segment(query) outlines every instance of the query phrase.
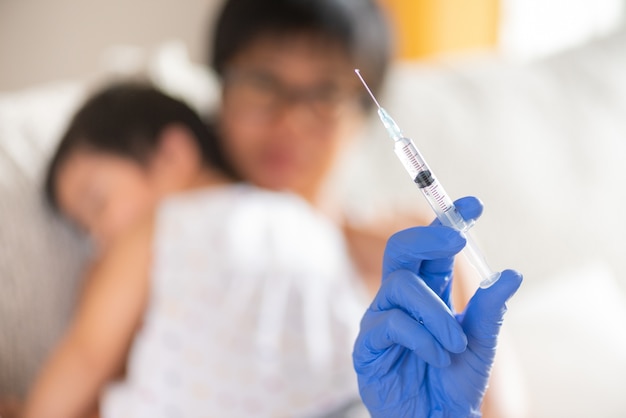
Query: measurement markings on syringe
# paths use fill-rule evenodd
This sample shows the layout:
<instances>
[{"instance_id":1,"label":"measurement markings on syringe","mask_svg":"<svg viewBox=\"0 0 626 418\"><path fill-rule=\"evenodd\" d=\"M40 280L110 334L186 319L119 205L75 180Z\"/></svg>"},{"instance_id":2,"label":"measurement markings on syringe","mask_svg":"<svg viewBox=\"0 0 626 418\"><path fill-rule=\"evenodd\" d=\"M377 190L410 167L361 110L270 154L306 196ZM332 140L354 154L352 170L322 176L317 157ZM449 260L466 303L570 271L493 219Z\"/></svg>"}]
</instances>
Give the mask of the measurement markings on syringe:
<instances>
[{"instance_id":1,"label":"measurement markings on syringe","mask_svg":"<svg viewBox=\"0 0 626 418\"><path fill-rule=\"evenodd\" d=\"M406 155L410 162L413 166L418 172L421 171L424 166L424 164L419 162L415 157L415 153L411 149L411 144L406 144L402 149L405 155Z\"/></svg>"},{"instance_id":2,"label":"measurement markings on syringe","mask_svg":"<svg viewBox=\"0 0 626 418\"><path fill-rule=\"evenodd\" d=\"M442 210L442 211L446 212L454 206L448 205L446 204L447 196L444 194L439 193L438 188L439 190L439 184L435 184L431 187L426 188L426 191L433 196L434 199Z\"/></svg>"}]
</instances>

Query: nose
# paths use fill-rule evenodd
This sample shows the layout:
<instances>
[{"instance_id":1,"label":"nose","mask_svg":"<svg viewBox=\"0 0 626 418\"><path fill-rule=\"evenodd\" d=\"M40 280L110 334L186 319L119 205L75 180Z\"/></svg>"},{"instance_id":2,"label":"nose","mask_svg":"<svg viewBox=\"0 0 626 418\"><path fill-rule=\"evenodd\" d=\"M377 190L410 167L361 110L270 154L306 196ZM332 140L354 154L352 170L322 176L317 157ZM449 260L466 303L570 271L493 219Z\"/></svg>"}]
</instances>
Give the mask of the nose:
<instances>
[{"instance_id":1,"label":"nose","mask_svg":"<svg viewBox=\"0 0 626 418\"><path fill-rule=\"evenodd\" d=\"M273 121L274 128L278 131L292 136L306 130L311 126L312 118L311 111L308 106L307 103L302 100L297 100L297 98L289 98L291 99L284 100L275 110Z\"/></svg>"}]
</instances>

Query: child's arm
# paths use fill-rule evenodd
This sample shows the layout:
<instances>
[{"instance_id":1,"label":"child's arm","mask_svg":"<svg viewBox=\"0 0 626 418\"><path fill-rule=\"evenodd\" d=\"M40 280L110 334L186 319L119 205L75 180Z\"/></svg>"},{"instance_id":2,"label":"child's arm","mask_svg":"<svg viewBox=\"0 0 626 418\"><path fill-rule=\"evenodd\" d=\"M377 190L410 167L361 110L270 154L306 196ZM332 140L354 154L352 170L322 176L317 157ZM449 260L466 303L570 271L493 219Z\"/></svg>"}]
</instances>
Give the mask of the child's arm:
<instances>
[{"instance_id":1,"label":"child's arm","mask_svg":"<svg viewBox=\"0 0 626 418\"><path fill-rule=\"evenodd\" d=\"M59 346L44 366L28 398L24 418L67 418L84 416L95 404L102 388L124 364L131 341L140 323L149 291L148 271L150 263L153 222L149 219L132 229L112 246L94 269L74 320Z\"/></svg>"}]
</instances>

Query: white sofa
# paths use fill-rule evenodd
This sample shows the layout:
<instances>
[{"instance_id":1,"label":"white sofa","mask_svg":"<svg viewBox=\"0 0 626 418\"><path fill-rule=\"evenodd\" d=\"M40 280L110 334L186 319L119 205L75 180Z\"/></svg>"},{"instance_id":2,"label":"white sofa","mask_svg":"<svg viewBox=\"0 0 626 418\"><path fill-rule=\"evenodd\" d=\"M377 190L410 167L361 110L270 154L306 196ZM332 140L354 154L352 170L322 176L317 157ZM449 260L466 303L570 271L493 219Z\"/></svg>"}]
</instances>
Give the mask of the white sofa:
<instances>
[{"instance_id":1,"label":"white sofa","mask_svg":"<svg viewBox=\"0 0 626 418\"><path fill-rule=\"evenodd\" d=\"M525 273L525 284L513 301L504 327L516 351L527 390L528 414L533 417L626 416L626 399L619 390L626 385L626 271L623 258L626 223L621 213L626 199L626 119L626 30L577 49L531 64L508 63L492 55L427 63L396 64L381 102L415 142L451 196L476 195L485 202L485 214L476 227L476 234L493 268L515 268ZM74 81L41 86L25 91L0 94L0 340L0 394L24 392L42 358L59 335L70 314L78 289L77 277L88 248L69 228L46 212L40 197L41 177L47 157L72 110L85 95L90 83ZM353 216L366 218L379 211L425 209L425 202L397 161L379 122L374 117L340 170L335 184ZM197 107L206 111L215 95L214 79L188 62L176 47L169 46L145 65L152 78L170 91L188 96ZM205 86L206 96L191 88L196 82Z\"/></svg>"}]
</instances>

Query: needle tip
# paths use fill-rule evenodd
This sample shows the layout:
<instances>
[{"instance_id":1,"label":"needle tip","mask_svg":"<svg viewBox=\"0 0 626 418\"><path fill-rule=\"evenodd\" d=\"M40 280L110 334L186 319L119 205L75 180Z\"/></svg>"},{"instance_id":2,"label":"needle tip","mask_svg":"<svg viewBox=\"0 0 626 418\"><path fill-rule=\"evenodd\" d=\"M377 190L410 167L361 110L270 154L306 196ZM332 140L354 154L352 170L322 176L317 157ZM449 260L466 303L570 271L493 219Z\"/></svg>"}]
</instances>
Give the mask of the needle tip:
<instances>
[{"instance_id":1,"label":"needle tip","mask_svg":"<svg viewBox=\"0 0 626 418\"><path fill-rule=\"evenodd\" d=\"M365 81L360 73L360 71L359 69L355 69L354 71L359 78L362 83L374 102L379 109L381 108L380 104L379 104L374 95Z\"/></svg>"}]
</instances>

